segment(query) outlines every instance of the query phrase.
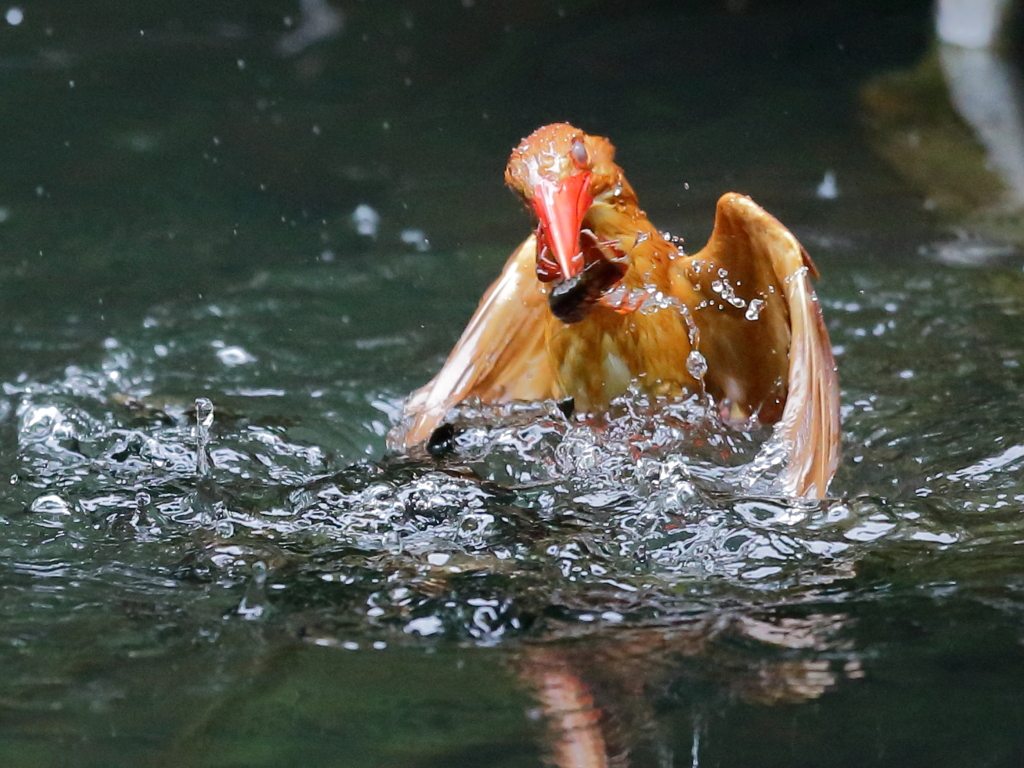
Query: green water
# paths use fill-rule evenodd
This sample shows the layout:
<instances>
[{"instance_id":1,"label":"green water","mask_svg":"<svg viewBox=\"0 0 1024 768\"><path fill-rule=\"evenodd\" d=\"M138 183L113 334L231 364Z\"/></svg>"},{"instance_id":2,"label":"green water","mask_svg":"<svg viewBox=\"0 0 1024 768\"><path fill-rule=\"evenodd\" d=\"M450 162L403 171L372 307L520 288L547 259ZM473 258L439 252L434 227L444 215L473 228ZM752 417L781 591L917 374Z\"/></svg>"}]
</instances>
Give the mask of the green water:
<instances>
[{"instance_id":1,"label":"green water","mask_svg":"<svg viewBox=\"0 0 1024 768\"><path fill-rule=\"evenodd\" d=\"M1024 758L1024 519L1024 415L1024 258L923 204L927 195L873 153L858 93L873 77L914 66L929 46L929 5L857 2L653 4L635 9L601 3L531 3L340 3L341 32L297 51L298 3L211 5L26 2L21 24L0 23L0 479L0 753L10 766L503 766L544 764L556 738L536 696L539 670L568 669L594 699L608 751L632 766L1019 765ZM531 224L500 180L507 154L523 135L556 118L608 136L651 218L698 248L710 229L714 199L729 188L751 194L794 230L813 255L843 385L844 459L828 503L805 505L741 494L718 454L750 455L742 434L687 451L656 446L637 458L623 439L539 417L518 427L469 430L464 452L436 466L387 455L383 439L406 394L435 373L489 281ZM194 401L213 401L210 478L197 479ZM358 235L349 216L362 203L381 215L377 237ZM838 198L815 194L827 170L836 173ZM430 240L425 252L400 240L412 228Z\"/></svg>"}]
</instances>

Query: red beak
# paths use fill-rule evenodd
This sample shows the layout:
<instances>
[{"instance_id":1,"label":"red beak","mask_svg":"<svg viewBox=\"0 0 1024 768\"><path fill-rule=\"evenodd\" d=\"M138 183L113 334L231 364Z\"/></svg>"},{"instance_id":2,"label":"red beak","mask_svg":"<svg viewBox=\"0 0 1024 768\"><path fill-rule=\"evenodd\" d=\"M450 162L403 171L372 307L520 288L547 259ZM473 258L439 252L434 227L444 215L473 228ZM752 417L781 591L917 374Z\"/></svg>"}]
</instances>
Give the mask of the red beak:
<instances>
[{"instance_id":1,"label":"red beak","mask_svg":"<svg viewBox=\"0 0 1024 768\"><path fill-rule=\"evenodd\" d=\"M593 197L589 194L590 171L570 176L557 184L541 179L535 184L532 202L540 223L564 279L570 279L582 273L584 266L584 259L579 243L583 219L593 202Z\"/></svg>"}]
</instances>

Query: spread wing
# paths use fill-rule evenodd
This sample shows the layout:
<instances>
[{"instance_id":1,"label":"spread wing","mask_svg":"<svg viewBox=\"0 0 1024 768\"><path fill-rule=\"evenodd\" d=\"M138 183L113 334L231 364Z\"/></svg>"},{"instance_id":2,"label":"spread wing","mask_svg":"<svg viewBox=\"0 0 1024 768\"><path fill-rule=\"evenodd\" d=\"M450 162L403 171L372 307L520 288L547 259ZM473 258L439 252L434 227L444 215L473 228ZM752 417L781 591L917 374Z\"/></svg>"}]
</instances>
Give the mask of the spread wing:
<instances>
[{"instance_id":1,"label":"spread wing","mask_svg":"<svg viewBox=\"0 0 1024 768\"><path fill-rule=\"evenodd\" d=\"M729 192L718 201L714 231L705 249L680 262L675 278L684 278L697 288L704 302L692 314L700 333L698 348L708 362L704 381L708 391L737 415L756 416L764 423L775 423L774 439L787 447L790 457L781 479L783 494L823 498L839 461L840 424L838 379L830 342L810 277L818 275L806 251L786 228L746 196Z\"/></svg>"},{"instance_id":2,"label":"spread wing","mask_svg":"<svg viewBox=\"0 0 1024 768\"><path fill-rule=\"evenodd\" d=\"M428 439L454 405L471 397L489 403L544 400L555 396L555 379L549 363L545 346L545 325L551 317L546 298L535 275L536 247L535 237L531 235L512 254L499 277L485 293L475 313L440 371L428 384L412 393L405 407L403 422L408 424L407 430L392 442L395 449L405 450Z\"/></svg>"}]
</instances>

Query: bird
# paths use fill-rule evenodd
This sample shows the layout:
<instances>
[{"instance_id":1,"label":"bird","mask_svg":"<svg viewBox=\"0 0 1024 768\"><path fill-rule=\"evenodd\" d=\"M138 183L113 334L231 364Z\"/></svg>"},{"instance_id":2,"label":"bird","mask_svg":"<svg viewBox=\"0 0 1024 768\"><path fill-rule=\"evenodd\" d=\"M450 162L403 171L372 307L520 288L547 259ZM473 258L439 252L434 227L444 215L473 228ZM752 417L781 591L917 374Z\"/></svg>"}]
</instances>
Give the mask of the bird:
<instances>
[{"instance_id":1,"label":"bird","mask_svg":"<svg viewBox=\"0 0 1024 768\"><path fill-rule=\"evenodd\" d=\"M823 500L839 462L840 420L838 375L829 337L811 280L819 275L810 257L793 234L749 197L729 191L718 199L713 231L704 249L687 255L677 239L656 229L639 205L637 196L616 161L612 143L562 122L538 128L511 152L504 180L535 216L535 229L513 253L487 292L436 377L410 395L391 446L405 452L427 443L457 405L466 401L487 404L570 400L577 413L602 413L614 399L631 391L668 399L700 395L710 398L726 421L774 425L771 439L784 447L786 460L776 486L780 495Z\"/></svg>"}]
</instances>

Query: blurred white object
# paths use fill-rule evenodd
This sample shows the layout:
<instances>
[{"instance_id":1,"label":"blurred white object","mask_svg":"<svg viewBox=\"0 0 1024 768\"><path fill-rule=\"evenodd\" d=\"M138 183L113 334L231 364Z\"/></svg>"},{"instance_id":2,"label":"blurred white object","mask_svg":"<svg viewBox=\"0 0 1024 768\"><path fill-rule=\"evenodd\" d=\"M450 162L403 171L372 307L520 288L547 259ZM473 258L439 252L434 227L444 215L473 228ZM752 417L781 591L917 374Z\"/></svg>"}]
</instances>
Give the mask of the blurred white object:
<instances>
[{"instance_id":1,"label":"blurred white object","mask_svg":"<svg viewBox=\"0 0 1024 768\"><path fill-rule=\"evenodd\" d=\"M257 357L253 355L243 348L239 346L227 346L216 350L215 354L224 365L230 367L257 362Z\"/></svg>"},{"instance_id":2,"label":"blurred white object","mask_svg":"<svg viewBox=\"0 0 1024 768\"><path fill-rule=\"evenodd\" d=\"M996 44L1008 12L1011 0L938 0L936 8L936 29L939 39L943 42L967 48L988 48Z\"/></svg>"},{"instance_id":3,"label":"blurred white object","mask_svg":"<svg viewBox=\"0 0 1024 768\"><path fill-rule=\"evenodd\" d=\"M376 237L380 221L380 215L370 206L366 204L359 204L352 213L351 219L358 234L371 237Z\"/></svg>"},{"instance_id":4,"label":"blurred white object","mask_svg":"<svg viewBox=\"0 0 1024 768\"><path fill-rule=\"evenodd\" d=\"M413 246L417 252L427 252L430 248L429 241L422 229L409 228L403 230L400 234L400 238L403 243Z\"/></svg>"},{"instance_id":5,"label":"blurred white object","mask_svg":"<svg viewBox=\"0 0 1024 768\"><path fill-rule=\"evenodd\" d=\"M818 186L816 190L816 194L819 199L824 199L829 200L836 199L839 195L839 190L835 173L831 170L826 170L823 179Z\"/></svg>"},{"instance_id":6,"label":"blurred white object","mask_svg":"<svg viewBox=\"0 0 1024 768\"><path fill-rule=\"evenodd\" d=\"M296 55L312 44L328 38L342 31L345 18L343 13L329 4L326 0L300 0L300 22L296 29L282 36L278 43L278 51L285 56Z\"/></svg>"}]
</instances>

